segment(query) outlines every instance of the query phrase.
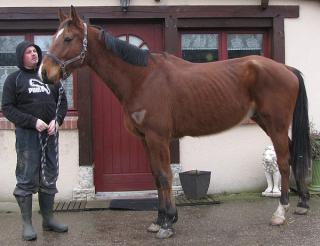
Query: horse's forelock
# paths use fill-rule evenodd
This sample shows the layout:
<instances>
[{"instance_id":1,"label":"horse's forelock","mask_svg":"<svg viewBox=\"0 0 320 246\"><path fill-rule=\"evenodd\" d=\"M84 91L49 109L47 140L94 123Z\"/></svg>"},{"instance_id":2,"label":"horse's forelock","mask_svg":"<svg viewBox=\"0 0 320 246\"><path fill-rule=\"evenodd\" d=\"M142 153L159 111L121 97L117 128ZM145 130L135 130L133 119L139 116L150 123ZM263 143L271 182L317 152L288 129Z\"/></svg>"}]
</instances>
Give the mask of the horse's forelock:
<instances>
[{"instance_id":1,"label":"horse's forelock","mask_svg":"<svg viewBox=\"0 0 320 246\"><path fill-rule=\"evenodd\" d=\"M60 24L56 33L56 37L60 36L60 33L61 35L63 31L60 30L65 30L69 28L70 28L70 27L73 22L74 21L70 18L69 18L65 20L61 23Z\"/></svg>"}]
</instances>

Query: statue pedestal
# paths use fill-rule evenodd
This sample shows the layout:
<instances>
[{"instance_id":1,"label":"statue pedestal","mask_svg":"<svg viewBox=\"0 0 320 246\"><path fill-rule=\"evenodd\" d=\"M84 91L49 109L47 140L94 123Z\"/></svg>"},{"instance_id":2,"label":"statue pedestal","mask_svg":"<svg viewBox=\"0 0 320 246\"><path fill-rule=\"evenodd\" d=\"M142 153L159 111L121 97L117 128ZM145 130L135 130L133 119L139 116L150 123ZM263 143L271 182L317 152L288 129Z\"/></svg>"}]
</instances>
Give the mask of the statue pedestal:
<instances>
[{"instance_id":1,"label":"statue pedestal","mask_svg":"<svg viewBox=\"0 0 320 246\"><path fill-rule=\"evenodd\" d=\"M91 166L80 166L79 169L79 185L75 188L73 190L73 200L91 200L95 199L95 188L93 182L93 167Z\"/></svg>"}]
</instances>

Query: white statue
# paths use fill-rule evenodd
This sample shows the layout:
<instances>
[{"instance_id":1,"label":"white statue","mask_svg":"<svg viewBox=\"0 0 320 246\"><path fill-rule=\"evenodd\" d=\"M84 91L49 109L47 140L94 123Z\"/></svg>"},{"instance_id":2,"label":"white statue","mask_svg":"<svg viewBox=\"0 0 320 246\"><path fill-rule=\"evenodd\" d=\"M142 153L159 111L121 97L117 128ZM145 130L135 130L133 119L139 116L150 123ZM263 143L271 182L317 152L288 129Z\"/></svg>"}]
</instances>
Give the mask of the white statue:
<instances>
[{"instance_id":1,"label":"white statue","mask_svg":"<svg viewBox=\"0 0 320 246\"><path fill-rule=\"evenodd\" d=\"M280 186L281 180L281 176L278 168L276 154L273 145L271 145L266 147L264 152L263 155L263 166L265 170L265 174L267 181L268 186L264 192L262 192L263 197L264 196L275 197L280 197L281 195L281 184Z\"/></svg>"}]
</instances>

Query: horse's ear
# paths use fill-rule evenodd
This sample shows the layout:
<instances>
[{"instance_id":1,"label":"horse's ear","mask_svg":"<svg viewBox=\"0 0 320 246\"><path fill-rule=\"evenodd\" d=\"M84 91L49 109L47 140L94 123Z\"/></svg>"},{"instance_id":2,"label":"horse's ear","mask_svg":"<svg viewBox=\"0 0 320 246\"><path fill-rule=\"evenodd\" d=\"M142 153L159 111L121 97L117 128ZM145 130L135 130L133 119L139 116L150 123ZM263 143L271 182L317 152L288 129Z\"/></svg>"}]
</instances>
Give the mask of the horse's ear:
<instances>
[{"instance_id":1,"label":"horse's ear","mask_svg":"<svg viewBox=\"0 0 320 246\"><path fill-rule=\"evenodd\" d=\"M66 19L67 19L68 16L63 13L61 8L59 8L59 14L58 12L59 18L60 23L61 23Z\"/></svg>"},{"instance_id":2,"label":"horse's ear","mask_svg":"<svg viewBox=\"0 0 320 246\"><path fill-rule=\"evenodd\" d=\"M74 6L72 4L71 6L71 11L70 15L73 22L73 23L77 25L78 24L80 24L80 19L78 15Z\"/></svg>"}]
</instances>

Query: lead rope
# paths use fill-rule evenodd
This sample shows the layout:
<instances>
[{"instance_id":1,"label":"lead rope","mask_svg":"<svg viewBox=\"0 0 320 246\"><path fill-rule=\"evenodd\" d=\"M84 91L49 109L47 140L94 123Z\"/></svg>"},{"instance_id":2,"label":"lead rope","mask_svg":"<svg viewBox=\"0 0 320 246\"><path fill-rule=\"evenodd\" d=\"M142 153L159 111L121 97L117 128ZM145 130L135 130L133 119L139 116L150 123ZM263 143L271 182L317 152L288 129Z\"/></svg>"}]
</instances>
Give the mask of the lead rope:
<instances>
[{"instance_id":1,"label":"lead rope","mask_svg":"<svg viewBox=\"0 0 320 246\"><path fill-rule=\"evenodd\" d=\"M57 171L53 178L52 182L48 181L45 173L46 163L47 165L46 154L46 150L48 143L49 136L47 133L47 135L43 140L42 136L42 134L40 131L38 135L40 143L41 151L41 176L43 183L47 186L55 184L57 180L59 173L59 159L58 138L58 130L56 126L57 122L58 111L61 103L61 99L64 91L63 84L62 80L61 82L61 86L59 88L59 93L57 105L56 109L55 122L55 134L54 132L55 141L54 139L55 149L56 155Z\"/></svg>"}]
</instances>

